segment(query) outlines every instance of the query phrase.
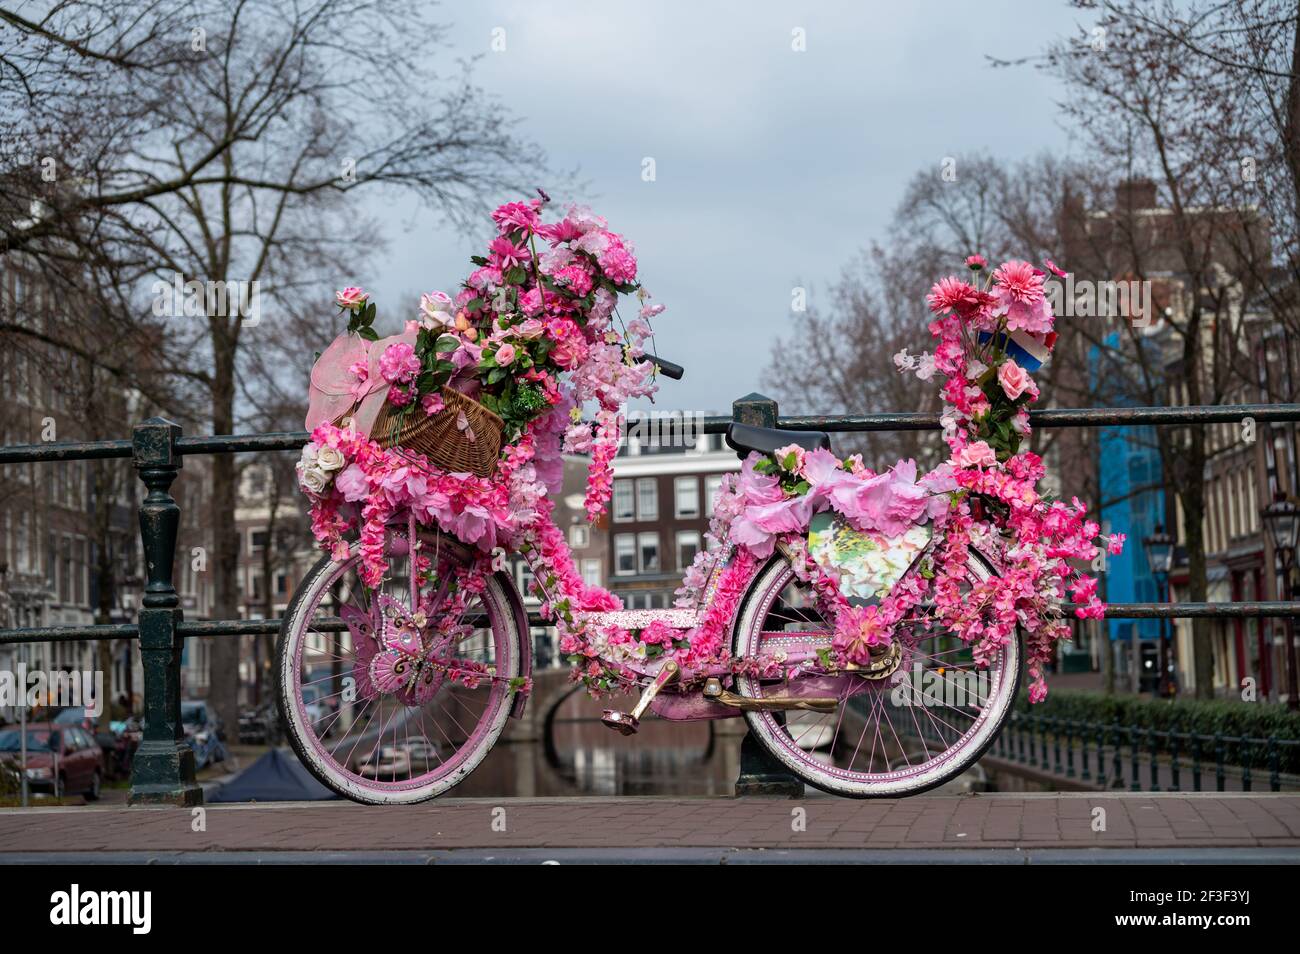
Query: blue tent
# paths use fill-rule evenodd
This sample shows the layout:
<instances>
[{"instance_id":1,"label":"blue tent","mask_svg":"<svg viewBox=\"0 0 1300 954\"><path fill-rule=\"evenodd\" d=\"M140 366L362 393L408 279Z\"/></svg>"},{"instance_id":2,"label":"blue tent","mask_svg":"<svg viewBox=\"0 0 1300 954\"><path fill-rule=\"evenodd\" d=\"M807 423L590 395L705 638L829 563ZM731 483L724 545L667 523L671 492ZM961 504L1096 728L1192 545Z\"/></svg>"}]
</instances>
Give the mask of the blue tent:
<instances>
[{"instance_id":1,"label":"blue tent","mask_svg":"<svg viewBox=\"0 0 1300 954\"><path fill-rule=\"evenodd\" d=\"M289 748L272 749L229 782L221 786L212 796L205 799L208 803L307 801L332 799L339 797L319 782L301 763Z\"/></svg>"}]
</instances>

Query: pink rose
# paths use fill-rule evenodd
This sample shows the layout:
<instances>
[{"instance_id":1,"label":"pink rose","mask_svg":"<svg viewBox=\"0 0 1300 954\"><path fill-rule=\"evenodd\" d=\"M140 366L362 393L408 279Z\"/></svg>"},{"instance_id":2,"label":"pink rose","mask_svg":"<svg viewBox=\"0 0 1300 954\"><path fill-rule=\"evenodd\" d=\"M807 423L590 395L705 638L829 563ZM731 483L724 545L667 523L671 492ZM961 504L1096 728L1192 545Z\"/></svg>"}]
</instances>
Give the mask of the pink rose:
<instances>
[{"instance_id":1,"label":"pink rose","mask_svg":"<svg viewBox=\"0 0 1300 954\"><path fill-rule=\"evenodd\" d=\"M336 301L339 306L348 310L355 311L364 306L370 296L361 287L350 286L336 292Z\"/></svg>"},{"instance_id":2,"label":"pink rose","mask_svg":"<svg viewBox=\"0 0 1300 954\"><path fill-rule=\"evenodd\" d=\"M978 441L967 445L960 453L957 460L958 465L962 467L988 467L996 465L996 454L986 442Z\"/></svg>"},{"instance_id":3,"label":"pink rose","mask_svg":"<svg viewBox=\"0 0 1300 954\"><path fill-rule=\"evenodd\" d=\"M791 444L776 450L773 455L781 467L799 476L803 476L807 452L801 445Z\"/></svg>"},{"instance_id":4,"label":"pink rose","mask_svg":"<svg viewBox=\"0 0 1300 954\"><path fill-rule=\"evenodd\" d=\"M498 366L504 367L509 365L515 360L516 354L516 350L514 346L506 342L500 346L495 355Z\"/></svg>"},{"instance_id":5,"label":"pink rose","mask_svg":"<svg viewBox=\"0 0 1300 954\"><path fill-rule=\"evenodd\" d=\"M1027 393L1036 398L1038 391L1029 374L1013 360L1009 359L998 370L998 379L1003 391L1010 400L1014 401Z\"/></svg>"}]
</instances>

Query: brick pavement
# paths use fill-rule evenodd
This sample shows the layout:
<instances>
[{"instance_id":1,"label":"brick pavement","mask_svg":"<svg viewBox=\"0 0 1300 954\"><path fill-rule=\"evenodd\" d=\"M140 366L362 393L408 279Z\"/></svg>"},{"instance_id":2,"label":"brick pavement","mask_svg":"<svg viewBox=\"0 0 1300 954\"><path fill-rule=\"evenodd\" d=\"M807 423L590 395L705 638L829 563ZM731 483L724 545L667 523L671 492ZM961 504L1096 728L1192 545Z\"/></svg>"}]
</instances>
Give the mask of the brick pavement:
<instances>
[{"instance_id":1,"label":"brick pavement","mask_svg":"<svg viewBox=\"0 0 1300 954\"><path fill-rule=\"evenodd\" d=\"M207 807L204 831L193 831L190 811L165 808L98 807L0 810L0 854L87 852L353 852L473 849L604 848L661 849L709 847L810 850L1047 849L1295 848L1300 845L1300 795L1057 793L921 797L896 801L668 798L445 799L410 807L376 808L341 802ZM1105 809L1105 831L1092 831L1095 808ZM796 809L804 809L805 830L798 830Z\"/></svg>"}]
</instances>

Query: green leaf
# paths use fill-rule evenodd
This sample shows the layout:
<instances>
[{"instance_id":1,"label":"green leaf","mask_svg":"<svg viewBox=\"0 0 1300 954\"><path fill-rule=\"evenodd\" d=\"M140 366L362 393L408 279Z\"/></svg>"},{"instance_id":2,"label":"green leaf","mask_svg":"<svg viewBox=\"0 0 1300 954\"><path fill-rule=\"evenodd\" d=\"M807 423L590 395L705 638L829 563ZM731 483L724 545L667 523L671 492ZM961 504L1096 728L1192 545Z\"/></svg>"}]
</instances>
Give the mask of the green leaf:
<instances>
[{"instance_id":1,"label":"green leaf","mask_svg":"<svg viewBox=\"0 0 1300 954\"><path fill-rule=\"evenodd\" d=\"M369 341L375 341L379 339L378 333L371 327L367 325L358 329L357 334L362 338Z\"/></svg>"},{"instance_id":2,"label":"green leaf","mask_svg":"<svg viewBox=\"0 0 1300 954\"><path fill-rule=\"evenodd\" d=\"M460 342L455 336L443 334L437 341L435 345L435 350L440 353L455 352L460 346Z\"/></svg>"}]
</instances>

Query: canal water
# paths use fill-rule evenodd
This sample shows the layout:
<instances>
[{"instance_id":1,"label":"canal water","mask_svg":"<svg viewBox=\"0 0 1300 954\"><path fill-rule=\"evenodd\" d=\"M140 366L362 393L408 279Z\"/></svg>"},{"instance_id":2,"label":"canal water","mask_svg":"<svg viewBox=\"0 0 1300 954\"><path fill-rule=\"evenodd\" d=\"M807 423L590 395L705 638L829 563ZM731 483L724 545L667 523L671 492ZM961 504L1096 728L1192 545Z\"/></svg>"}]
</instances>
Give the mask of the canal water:
<instances>
[{"instance_id":1,"label":"canal water","mask_svg":"<svg viewBox=\"0 0 1300 954\"><path fill-rule=\"evenodd\" d=\"M655 796L687 796L732 795L739 770L739 750L745 727L744 719L689 723L645 719L637 735L625 737L598 722L602 706L579 692L560 706L553 721L550 743L543 739L498 743L479 767L454 790L457 797L552 797L590 795ZM999 780L979 765L932 793L946 795L997 790ZM1001 779L1004 788L1025 791L1025 779ZM822 794L809 788L811 798Z\"/></svg>"}]
</instances>

